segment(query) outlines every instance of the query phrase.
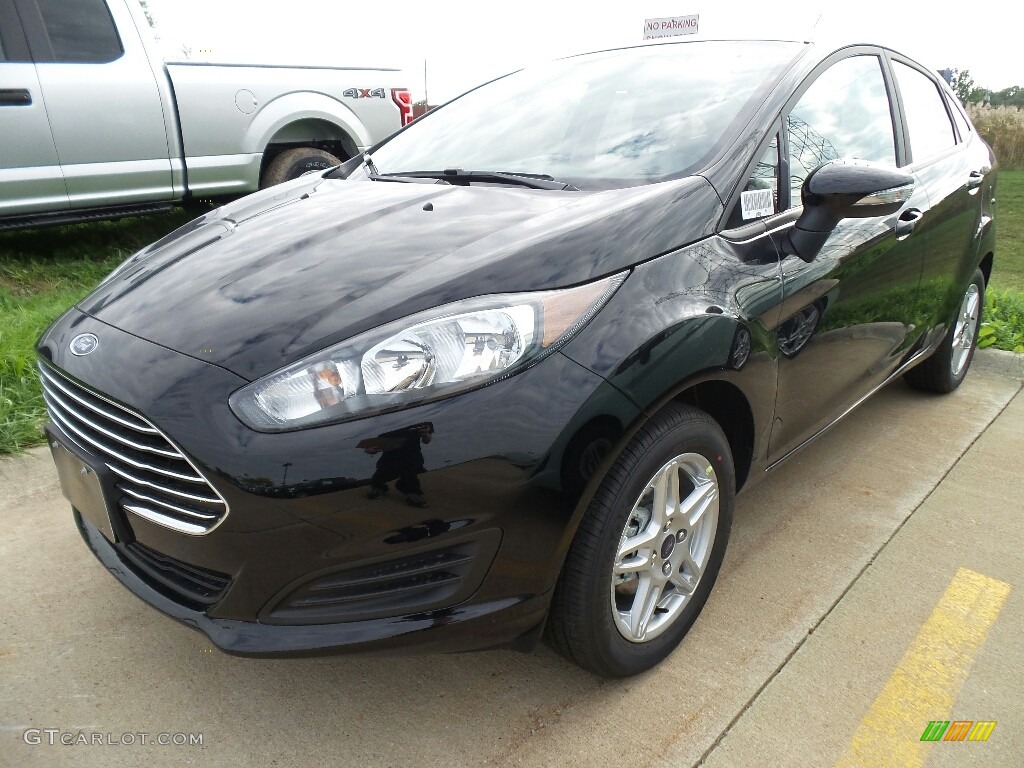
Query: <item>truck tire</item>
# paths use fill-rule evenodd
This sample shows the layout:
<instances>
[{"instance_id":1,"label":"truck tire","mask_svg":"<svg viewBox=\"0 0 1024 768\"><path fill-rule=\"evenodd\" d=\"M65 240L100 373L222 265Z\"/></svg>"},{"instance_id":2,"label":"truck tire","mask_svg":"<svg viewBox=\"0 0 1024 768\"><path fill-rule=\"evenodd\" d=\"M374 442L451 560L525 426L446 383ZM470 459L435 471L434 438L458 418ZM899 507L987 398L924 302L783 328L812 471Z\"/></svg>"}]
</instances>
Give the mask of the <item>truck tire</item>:
<instances>
[{"instance_id":1,"label":"truck tire","mask_svg":"<svg viewBox=\"0 0 1024 768\"><path fill-rule=\"evenodd\" d=\"M308 173L319 172L338 165L342 162L333 155L323 150L309 147L300 147L283 151L272 160L265 170L261 179L260 188L264 188L297 178Z\"/></svg>"}]
</instances>

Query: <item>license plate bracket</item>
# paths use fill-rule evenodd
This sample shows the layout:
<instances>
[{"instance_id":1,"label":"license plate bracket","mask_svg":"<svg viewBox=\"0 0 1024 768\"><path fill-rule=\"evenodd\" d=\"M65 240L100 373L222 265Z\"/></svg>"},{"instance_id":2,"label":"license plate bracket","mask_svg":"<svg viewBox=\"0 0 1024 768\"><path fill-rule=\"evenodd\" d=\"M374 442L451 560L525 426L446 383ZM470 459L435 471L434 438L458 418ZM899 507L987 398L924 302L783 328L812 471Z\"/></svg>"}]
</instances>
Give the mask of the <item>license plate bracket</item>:
<instances>
[{"instance_id":1,"label":"license plate bracket","mask_svg":"<svg viewBox=\"0 0 1024 768\"><path fill-rule=\"evenodd\" d=\"M84 519L93 524L109 541L113 542L117 540L109 513L109 508L99 470L94 465L95 460L86 457L84 453L60 437L51 429L47 429L47 435L53 459L56 466L63 494Z\"/></svg>"}]
</instances>

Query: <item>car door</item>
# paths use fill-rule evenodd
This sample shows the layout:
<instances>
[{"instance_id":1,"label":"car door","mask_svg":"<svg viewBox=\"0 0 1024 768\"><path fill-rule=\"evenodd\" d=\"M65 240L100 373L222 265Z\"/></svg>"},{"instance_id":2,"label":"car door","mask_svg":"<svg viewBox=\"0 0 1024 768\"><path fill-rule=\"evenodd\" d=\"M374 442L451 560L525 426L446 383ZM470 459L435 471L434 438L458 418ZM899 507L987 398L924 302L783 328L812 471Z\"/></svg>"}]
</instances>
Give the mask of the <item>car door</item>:
<instances>
[{"instance_id":1,"label":"car door","mask_svg":"<svg viewBox=\"0 0 1024 768\"><path fill-rule=\"evenodd\" d=\"M770 440L769 459L777 461L816 434L883 382L920 343L925 325L917 299L924 247L917 225L928 213L928 195L920 184L907 204L896 216L842 220L815 259L808 264L795 255L785 255L781 264L784 295L777 335L779 352L776 412ZM835 159L861 159L896 167L902 159L902 136L890 78L879 51L854 47L827 61L805 84L786 110L783 153L790 182L786 188L788 210L768 224L781 252L786 253L786 235L801 211L800 191L804 178L818 166Z\"/></svg>"},{"instance_id":2,"label":"car door","mask_svg":"<svg viewBox=\"0 0 1024 768\"><path fill-rule=\"evenodd\" d=\"M15 0L36 66L54 140L64 176L71 208L109 207L129 203L168 200L172 198L172 176L164 114L155 77L132 16L122 0L112 0L109 6L102 0Z\"/></svg>"},{"instance_id":3,"label":"car door","mask_svg":"<svg viewBox=\"0 0 1024 768\"><path fill-rule=\"evenodd\" d=\"M892 68L903 111L907 143L907 170L912 172L927 191L931 204L931 214L921 222L922 236L928 240L928 251L923 261L921 300L930 326L946 327L958 308L965 288L980 258L974 248L982 207L977 200L986 176L991 170L990 154L979 139L975 141L966 120L961 120L958 130L954 125L952 110L957 109L945 97L936 77L909 60L892 55Z\"/></svg>"},{"instance_id":4,"label":"car door","mask_svg":"<svg viewBox=\"0 0 1024 768\"><path fill-rule=\"evenodd\" d=\"M12 0L0 0L0 138L0 217L16 216L44 211L60 211L68 208L68 197L56 149L50 129L35 66L31 60L19 17Z\"/></svg>"}]
</instances>

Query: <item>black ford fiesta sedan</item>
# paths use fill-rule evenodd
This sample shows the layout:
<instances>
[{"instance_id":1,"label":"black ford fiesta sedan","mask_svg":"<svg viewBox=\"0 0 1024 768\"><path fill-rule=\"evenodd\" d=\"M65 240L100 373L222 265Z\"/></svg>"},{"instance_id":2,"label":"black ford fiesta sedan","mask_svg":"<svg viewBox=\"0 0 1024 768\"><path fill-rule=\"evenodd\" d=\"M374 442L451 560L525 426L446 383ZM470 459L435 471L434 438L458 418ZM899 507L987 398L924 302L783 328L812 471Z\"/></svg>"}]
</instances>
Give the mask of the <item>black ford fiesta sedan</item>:
<instances>
[{"instance_id":1,"label":"black ford fiesta sedan","mask_svg":"<svg viewBox=\"0 0 1024 768\"><path fill-rule=\"evenodd\" d=\"M570 58L509 75L448 103L338 168L269 189L204 215L129 259L45 333L38 345L54 460L80 532L96 556L131 592L235 654L270 655L349 650L532 648L543 636L570 659L603 676L629 676L657 664L681 641L708 598L726 549L735 497L898 375L920 389L949 393L960 384L970 365L994 249L994 158L947 87L932 73L892 50L865 45L826 50L804 43L702 41L623 49Z\"/></svg>"}]
</instances>

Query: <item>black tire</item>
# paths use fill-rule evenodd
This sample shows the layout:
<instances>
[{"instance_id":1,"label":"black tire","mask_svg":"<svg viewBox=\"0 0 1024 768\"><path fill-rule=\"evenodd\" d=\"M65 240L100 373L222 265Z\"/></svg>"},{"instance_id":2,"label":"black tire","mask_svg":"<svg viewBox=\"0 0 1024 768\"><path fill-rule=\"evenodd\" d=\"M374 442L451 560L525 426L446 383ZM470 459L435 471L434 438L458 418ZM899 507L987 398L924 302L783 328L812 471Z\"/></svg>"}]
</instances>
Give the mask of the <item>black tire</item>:
<instances>
[{"instance_id":1,"label":"black tire","mask_svg":"<svg viewBox=\"0 0 1024 768\"><path fill-rule=\"evenodd\" d=\"M976 349L984 305L985 283L984 276L980 269L975 271L964 295L957 304L957 312L952 319L948 331L941 344L932 355L905 374L905 380L913 387L920 390L944 394L952 392L961 384L968 371ZM965 301L973 289L977 291L977 313L973 322L973 331L970 337L970 346L959 370L954 370L954 358L962 355L962 347L957 344L958 327Z\"/></svg>"},{"instance_id":2,"label":"black tire","mask_svg":"<svg viewBox=\"0 0 1024 768\"><path fill-rule=\"evenodd\" d=\"M269 163L262 176L260 188L264 188L297 178L308 173L318 172L339 165L341 161L330 153L319 149L307 147L299 147L281 152Z\"/></svg>"},{"instance_id":3,"label":"black tire","mask_svg":"<svg viewBox=\"0 0 1024 768\"><path fill-rule=\"evenodd\" d=\"M669 405L634 436L608 472L587 509L567 555L554 595L545 634L547 642L566 658L602 677L617 678L638 674L656 665L674 650L699 615L715 582L727 545L735 498L735 472L729 444L720 427L707 413L686 405ZM705 542L707 561L691 594L656 637L634 641L626 638L613 616L613 601L618 599L611 583L618 548L645 490L665 467L683 454L694 454L708 461L707 476L717 481L718 526ZM651 559L657 563L657 548L664 554L665 546L651 545L656 550ZM667 548L672 557L674 544Z\"/></svg>"}]
</instances>

